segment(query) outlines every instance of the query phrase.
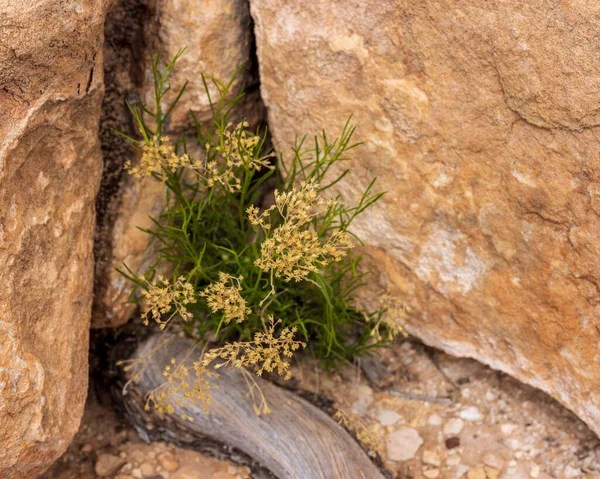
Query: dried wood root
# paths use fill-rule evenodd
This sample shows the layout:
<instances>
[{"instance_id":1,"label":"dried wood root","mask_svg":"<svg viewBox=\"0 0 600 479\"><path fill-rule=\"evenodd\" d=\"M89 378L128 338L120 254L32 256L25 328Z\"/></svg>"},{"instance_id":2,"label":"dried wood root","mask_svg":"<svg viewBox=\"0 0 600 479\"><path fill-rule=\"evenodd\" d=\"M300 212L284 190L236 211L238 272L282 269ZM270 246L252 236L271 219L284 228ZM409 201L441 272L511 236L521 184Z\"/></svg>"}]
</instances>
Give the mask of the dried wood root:
<instances>
[{"instance_id":1,"label":"dried wood root","mask_svg":"<svg viewBox=\"0 0 600 479\"><path fill-rule=\"evenodd\" d=\"M271 413L257 416L253 409L252 401L248 397L248 379L238 370L223 367L219 372L218 389L211 389L212 397L209 414L205 413L200 405L188 403L177 406L168 421L155 421L159 428L168 429L171 437L181 436L183 442L191 443L195 437L225 445L248 456L280 479L385 479L384 475L349 433L325 413L297 395L258 377L253 377L268 402ZM199 356L189 353L193 343L189 340L173 336L164 346L157 348L158 343L164 341L164 335L156 335L149 338L137 348L134 357L151 357L139 381L133 390L123 398L129 411L143 411L143 396L164 383L163 369L174 357L177 362L185 361L191 369L193 361ZM147 430L155 419L146 414L129 414L139 430ZM185 420L186 415L194 420Z\"/></svg>"}]
</instances>

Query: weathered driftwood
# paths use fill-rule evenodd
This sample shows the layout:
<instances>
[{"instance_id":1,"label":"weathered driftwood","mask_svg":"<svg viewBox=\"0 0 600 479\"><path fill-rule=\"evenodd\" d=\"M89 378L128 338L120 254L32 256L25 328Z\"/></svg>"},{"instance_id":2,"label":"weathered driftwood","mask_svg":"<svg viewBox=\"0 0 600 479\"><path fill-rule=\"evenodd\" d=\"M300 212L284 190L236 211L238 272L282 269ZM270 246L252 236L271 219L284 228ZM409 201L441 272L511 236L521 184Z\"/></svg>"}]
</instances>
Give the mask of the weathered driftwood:
<instances>
[{"instance_id":1,"label":"weathered driftwood","mask_svg":"<svg viewBox=\"0 0 600 479\"><path fill-rule=\"evenodd\" d=\"M195 436L208 439L232 447L253 459L280 479L385 479L384 475L349 433L325 413L297 395L260 378L255 377L272 410L271 414L257 416L247 395L248 387L246 380L240 371L222 367L219 371L218 389L212 390L213 396L209 414L205 414L200 406L189 404L177 407L175 413L169 420L168 430L177 430L185 436L187 443ZM142 400L142 396L165 382L162 371L172 358L191 364L198 354L188 355L192 344L189 340L173 337L162 347L156 348L157 344L164 341L164 337L152 336L138 347L134 357L146 357L153 352L134 394L126 394L123 399L127 402ZM148 418L134 414L133 418L139 429L148 429ZM182 413L193 418L193 422L181 419Z\"/></svg>"}]
</instances>

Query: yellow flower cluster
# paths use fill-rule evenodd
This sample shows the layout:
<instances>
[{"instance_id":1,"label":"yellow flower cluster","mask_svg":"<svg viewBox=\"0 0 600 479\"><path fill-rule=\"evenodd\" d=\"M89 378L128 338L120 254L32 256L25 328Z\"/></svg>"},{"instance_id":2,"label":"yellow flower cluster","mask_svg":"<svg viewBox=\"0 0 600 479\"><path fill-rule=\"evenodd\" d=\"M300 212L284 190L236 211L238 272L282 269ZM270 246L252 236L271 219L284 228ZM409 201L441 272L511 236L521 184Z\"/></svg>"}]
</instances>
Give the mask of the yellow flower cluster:
<instances>
[{"instance_id":1,"label":"yellow flower cluster","mask_svg":"<svg viewBox=\"0 0 600 479\"><path fill-rule=\"evenodd\" d=\"M202 166L197 162L193 162L187 154L180 156L176 154L174 146L170 142L170 137L154 137L142 145L142 156L138 166L133 166L129 159L125 164L125 169L137 178L142 178L156 174L162 177L163 169L167 169L174 172L180 167L190 167L197 169Z\"/></svg>"},{"instance_id":2,"label":"yellow flower cluster","mask_svg":"<svg viewBox=\"0 0 600 479\"><path fill-rule=\"evenodd\" d=\"M325 202L318 194L317 185L313 182L303 182L299 189L294 188L288 192L275 192L275 204L261 213L253 205L246 211L251 223L261 227L267 235L261 246L261 257L255 261L255 265L273 276L289 281L293 280L298 281L306 279L310 272L317 272L319 268L340 260L347 254L346 250L353 247L345 231L336 231L324 242L310 226L314 217L321 213L320 209L328 210L334 206L334 202ZM283 219L283 223L271 232L270 215L275 209Z\"/></svg>"},{"instance_id":3,"label":"yellow flower cluster","mask_svg":"<svg viewBox=\"0 0 600 479\"><path fill-rule=\"evenodd\" d=\"M148 394L145 406L146 411L152 409L160 416L171 415L175 412L175 406L185 406L187 402L192 402L202 408L205 413L209 413L208 407L211 403L212 395L209 390L218 388L210 383L210 378L218 378L218 374L210 371L199 361L193 362L193 376L190 372L190 368L183 362L178 363L172 358L171 364L166 366L163 372L166 382ZM181 409L179 413L183 420L194 421L192 417L185 414Z\"/></svg>"},{"instance_id":4,"label":"yellow flower cluster","mask_svg":"<svg viewBox=\"0 0 600 479\"><path fill-rule=\"evenodd\" d=\"M209 307L213 313L223 310L224 321L227 325L233 320L240 324L244 319L246 315L251 313L250 309L246 307L246 302L240 293L242 289L241 284L243 277L234 277L220 271L219 276L219 281L211 284L198 295L206 299Z\"/></svg>"},{"instance_id":5,"label":"yellow flower cluster","mask_svg":"<svg viewBox=\"0 0 600 479\"><path fill-rule=\"evenodd\" d=\"M373 424L369 425L365 424L361 419L355 416L351 416L338 409L334 416L337 419L338 423L354 433L357 440L367 448L371 454L375 454L377 449L382 445L383 440L383 436L381 432L377 430Z\"/></svg>"},{"instance_id":6,"label":"yellow flower cluster","mask_svg":"<svg viewBox=\"0 0 600 479\"><path fill-rule=\"evenodd\" d=\"M271 372L275 371L286 380L292 377L287 359L293 356L293 352L307 345L303 342L294 340L296 328L283 328L278 337L275 337L275 328L281 321L275 322L272 316L268 318L269 326L265 332L257 332L251 341L237 341L227 344L220 348L216 348L209 351L204 355L203 365L206 366L218 359L224 360L213 367L218 368L229 366L235 368L243 368L250 367L255 369L257 375L261 376L264 371Z\"/></svg>"},{"instance_id":7,"label":"yellow flower cluster","mask_svg":"<svg viewBox=\"0 0 600 479\"><path fill-rule=\"evenodd\" d=\"M400 322L401 320L405 318L408 307L401 299L392 297L386 294L381 296L380 303L380 308L385 311L378 319L371 330L370 335L378 342L383 339L380 330L382 325L386 326L388 333L388 341L400 334L406 338L408 334Z\"/></svg>"},{"instance_id":8,"label":"yellow flower cluster","mask_svg":"<svg viewBox=\"0 0 600 479\"><path fill-rule=\"evenodd\" d=\"M206 169L207 185L211 187L220 184L232 193L241 189L241 182L237 174L237 168L244 166L249 170L259 171L263 168L274 168L270 163L270 158L274 157L274 153L260 156L258 151L261 137L244 129L250 125L244 120L234 127L231 122L227 124L220 138L220 143L214 146L207 144L205 146L207 153L213 150L218 158L207 162Z\"/></svg>"},{"instance_id":9,"label":"yellow flower cluster","mask_svg":"<svg viewBox=\"0 0 600 479\"><path fill-rule=\"evenodd\" d=\"M149 324L150 317L160 325L160 329L164 329L168 322L177 314L185 321L192 319L193 315L187 308L187 305L196 302L193 285L186 281L183 276L179 277L173 284L168 280L159 275L158 279L150 282L143 277L139 277L149 285L148 289L143 292L144 302L142 310L142 318L145 325ZM167 320L162 319L164 314L171 313Z\"/></svg>"}]
</instances>

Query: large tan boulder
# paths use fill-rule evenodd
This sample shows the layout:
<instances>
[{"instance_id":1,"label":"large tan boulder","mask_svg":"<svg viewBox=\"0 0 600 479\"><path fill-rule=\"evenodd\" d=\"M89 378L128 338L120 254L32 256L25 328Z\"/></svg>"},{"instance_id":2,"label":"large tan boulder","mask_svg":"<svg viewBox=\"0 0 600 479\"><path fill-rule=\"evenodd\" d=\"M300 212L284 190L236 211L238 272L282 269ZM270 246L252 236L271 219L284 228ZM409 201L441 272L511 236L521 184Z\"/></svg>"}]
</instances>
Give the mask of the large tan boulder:
<instances>
[{"instance_id":1,"label":"large tan boulder","mask_svg":"<svg viewBox=\"0 0 600 479\"><path fill-rule=\"evenodd\" d=\"M171 90L165 103L173 99L187 80L187 89L168 126L168 133L174 137L192 133L194 128L189 112L193 112L202 123L211 120L210 110L201 75L202 71L225 82L230 79L238 67L244 64L237 78L234 90L244 84L248 93L237 112L237 117L247 117L252 124L260 123L265 113L260 100L255 69L251 57L251 19L246 0L213 0L201 2L186 0L175 2L168 0L122 0L107 18L107 43L105 48L107 85L107 96L103 109L103 149L105 164L102 192L99 198L100 217L98 237L96 243L96 295L92 323L94 327L117 326L127 321L134 311L134 306L126 301L133 285L115 270L126 265L138 274L142 274L156 261L156 242L139 228L153 228L151 217L157 217L163 209L165 198L163 185L152 181L139 181L123 172L124 162L132 157L131 149L109 129L116 128L139 139L139 131L133 126L125 105L125 99L132 101L141 96L148 105L153 105L151 54L160 54L161 64L171 60L182 47L187 49L178 61L171 83ZM211 94L216 98L216 91L211 86Z\"/></svg>"},{"instance_id":2,"label":"large tan boulder","mask_svg":"<svg viewBox=\"0 0 600 479\"><path fill-rule=\"evenodd\" d=\"M595 432L600 433L600 160L600 66L597 39L600 34L600 3L595 1L559 2L549 0L468 2L458 0L378 2L251 0L251 12L255 21L262 92L276 144L284 153L296 134L341 126L351 113L364 146L355 152L354 174L339 187L343 196L353 200L374 175L387 195L356 227L366 242L369 260L380 274L371 279L371 292L386 289L411 304L408 330L426 342L456 355L472 357L544 390L577 413Z\"/></svg>"},{"instance_id":3,"label":"large tan boulder","mask_svg":"<svg viewBox=\"0 0 600 479\"><path fill-rule=\"evenodd\" d=\"M36 477L64 452L78 427L87 392L88 332L92 302L93 268L94 202L99 183L102 163L98 138L98 125L103 88L102 61L103 24L107 2L88 0L0 0L0 104L2 111L0 119L0 476L4 479L23 479Z\"/></svg>"}]
</instances>

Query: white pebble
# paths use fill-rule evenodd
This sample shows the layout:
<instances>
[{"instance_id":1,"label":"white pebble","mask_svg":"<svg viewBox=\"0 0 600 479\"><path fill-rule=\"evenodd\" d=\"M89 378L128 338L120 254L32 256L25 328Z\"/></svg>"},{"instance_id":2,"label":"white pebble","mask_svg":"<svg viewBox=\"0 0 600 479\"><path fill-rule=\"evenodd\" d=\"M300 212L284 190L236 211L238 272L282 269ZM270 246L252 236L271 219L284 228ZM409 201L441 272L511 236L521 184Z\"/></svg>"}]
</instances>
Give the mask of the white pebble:
<instances>
[{"instance_id":1,"label":"white pebble","mask_svg":"<svg viewBox=\"0 0 600 479\"><path fill-rule=\"evenodd\" d=\"M390 410L382 410L377 414L377 418L380 424L384 426L390 426L395 424L402 418L399 414L394 411Z\"/></svg>"},{"instance_id":2,"label":"white pebble","mask_svg":"<svg viewBox=\"0 0 600 479\"><path fill-rule=\"evenodd\" d=\"M459 415L461 418L470 421L479 421L483 418L478 408L474 406L470 406L462 410Z\"/></svg>"},{"instance_id":3,"label":"white pebble","mask_svg":"<svg viewBox=\"0 0 600 479\"><path fill-rule=\"evenodd\" d=\"M510 448L514 451L519 450L522 444L521 443L518 439L512 438L510 439L508 439L507 443Z\"/></svg>"},{"instance_id":4,"label":"white pebble","mask_svg":"<svg viewBox=\"0 0 600 479\"><path fill-rule=\"evenodd\" d=\"M438 426L442 424L442 417L437 414L432 414L428 419L428 424L431 425Z\"/></svg>"},{"instance_id":5,"label":"white pebble","mask_svg":"<svg viewBox=\"0 0 600 479\"><path fill-rule=\"evenodd\" d=\"M456 418L452 418L445 424L443 430L445 435L456 435L460 433L464 427L464 423L462 419Z\"/></svg>"},{"instance_id":6,"label":"white pebble","mask_svg":"<svg viewBox=\"0 0 600 479\"><path fill-rule=\"evenodd\" d=\"M514 424L506 423L501 426L501 430L503 434L508 435L512 434L512 432L518 428L518 426Z\"/></svg>"},{"instance_id":7,"label":"white pebble","mask_svg":"<svg viewBox=\"0 0 600 479\"><path fill-rule=\"evenodd\" d=\"M431 470L424 471L423 474L426 478L430 479L434 479L438 477L439 477L440 472L439 469L429 469Z\"/></svg>"},{"instance_id":8,"label":"white pebble","mask_svg":"<svg viewBox=\"0 0 600 479\"><path fill-rule=\"evenodd\" d=\"M567 478L575 478L582 477L582 473L581 469L572 467L571 465L567 465L565 469L564 470L564 477Z\"/></svg>"}]
</instances>

